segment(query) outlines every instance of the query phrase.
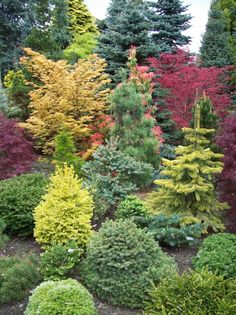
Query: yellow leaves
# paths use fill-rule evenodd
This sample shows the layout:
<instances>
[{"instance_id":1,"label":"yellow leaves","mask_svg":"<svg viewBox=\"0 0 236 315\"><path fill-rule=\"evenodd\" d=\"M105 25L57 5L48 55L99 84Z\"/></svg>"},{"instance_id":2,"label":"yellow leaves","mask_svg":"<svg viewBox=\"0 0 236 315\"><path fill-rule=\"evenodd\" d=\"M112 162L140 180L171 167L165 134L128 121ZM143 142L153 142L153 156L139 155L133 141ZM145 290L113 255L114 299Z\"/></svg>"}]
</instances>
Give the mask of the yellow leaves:
<instances>
[{"instance_id":1,"label":"yellow leaves","mask_svg":"<svg viewBox=\"0 0 236 315\"><path fill-rule=\"evenodd\" d=\"M86 59L81 59L73 67L64 61L59 61L55 62L38 53L33 51L29 48L25 48L26 57L21 58L21 63L24 64L38 83L34 83L34 90L30 92L31 101L30 106L32 110L31 116L23 126L31 131L37 142L38 147L42 148L44 153L52 153L53 149L53 140L55 136L61 128L65 128L72 133L76 142L80 142L81 139L89 135L89 127L99 115L106 110L107 100L110 90L106 88L106 84L110 82L108 75L104 73L106 65L105 61L96 55L91 55Z\"/></svg>"},{"instance_id":2,"label":"yellow leaves","mask_svg":"<svg viewBox=\"0 0 236 315\"><path fill-rule=\"evenodd\" d=\"M78 245L84 246L88 241L91 235L91 220L93 213L93 201L88 191L82 187L82 181L78 179L74 172L73 168L65 165L65 168L58 168L55 174L51 176L47 192L40 203L34 211L35 226L34 235L39 243L45 246L53 244L63 244L70 240L74 240L77 241Z\"/></svg>"}]
</instances>

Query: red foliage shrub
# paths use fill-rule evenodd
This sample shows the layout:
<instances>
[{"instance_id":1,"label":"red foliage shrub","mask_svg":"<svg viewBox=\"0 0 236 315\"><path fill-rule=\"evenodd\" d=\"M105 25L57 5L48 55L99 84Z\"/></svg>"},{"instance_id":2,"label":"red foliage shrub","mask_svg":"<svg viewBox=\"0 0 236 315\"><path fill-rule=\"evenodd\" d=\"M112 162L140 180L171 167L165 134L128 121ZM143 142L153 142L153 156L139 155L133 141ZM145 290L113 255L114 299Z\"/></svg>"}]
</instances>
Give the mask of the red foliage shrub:
<instances>
[{"instance_id":1,"label":"red foliage shrub","mask_svg":"<svg viewBox=\"0 0 236 315\"><path fill-rule=\"evenodd\" d=\"M0 113L0 179L4 179L18 175L25 172L29 171L36 156L33 152L33 146L31 142L26 139L24 133L24 129L18 126L16 120L10 120Z\"/></svg>"},{"instance_id":2,"label":"red foliage shrub","mask_svg":"<svg viewBox=\"0 0 236 315\"><path fill-rule=\"evenodd\" d=\"M222 172L219 177L219 188L221 196L222 201L226 202L232 207L229 213L231 218L231 223L234 230L236 233L236 113L234 115L227 117L221 125L221 128L216 140L217 140L217 144L221 147L224 154L223 163L224 161L224 168Z\"/></svg>"},{"instance_id":3,"label":"red foliage shrub","mask_svg":"<svg viewBox=\"0 0 236 315\"><path fill-rule=\"evenodd\" d=\"M190 56L188 52L179 49L176 54L170 54L166 53L161 55L159 59L153 58L149 58L150 66L153 70L156 76L155 82L161 84L162 87L169 90L166 100L169 111L172 112L172 118L179 127L188 127L192 117L192 109L196 96L197 89L200 96L204 90L211 100L218 116L222 118L227 115L227 109L231 102L231 98L226 92L227 68L218 68L214 67L208 68L200 68L196 65L194 57Z\"/></svg>"}]
</instances>

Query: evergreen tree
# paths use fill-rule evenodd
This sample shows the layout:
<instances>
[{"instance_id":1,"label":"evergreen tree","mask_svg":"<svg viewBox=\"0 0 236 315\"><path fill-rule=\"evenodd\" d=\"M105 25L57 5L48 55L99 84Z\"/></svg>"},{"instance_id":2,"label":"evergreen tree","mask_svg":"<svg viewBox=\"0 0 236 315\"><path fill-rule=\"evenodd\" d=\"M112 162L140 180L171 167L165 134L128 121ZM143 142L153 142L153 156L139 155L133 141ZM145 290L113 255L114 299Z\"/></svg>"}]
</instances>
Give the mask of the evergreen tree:
<instances>
[{"instance_id":1,"label":"evergreen tree","mask_svg":"<svg viewBox=\"0 0 236 315\"><path fill-rule=\"evenodd\" d=\"M131 49L129 67L131 72L129 80L124 80L121 84L117 86L111 99L112 106L111 107L115 122L113 130L113 134L119 137L119 149L123 152L141 161L149 163L156 167L159 165L159 154L158 156L159 143L153 131L155 120L150 114L151 110L150 105L151 97L150 90L151 78L142 75L143 73L139 73L139 67L136 66L137 61L135 55L131 55L136 52Z\"/></svg>"},{"instance_id":2,"label":"evergreen tree","mask_svg":"<svg viewBox=\"0 0 236 315\"><path fill-rule=\"evenodd\" d=\"M219 0L213 0L211 4L210 10L208 16L208 20L205 33L202 39L202 44L200 50L200 55L202 66L207 67L216 66L220 67L232 64L231 56L230 56L228 39L229 35L227 28L226 22L222 11L218 7Z\"/></svg>"},{"instance_id":3,"label":"evergreen tree","mask_svg":"<svg viewBox=\"0 0 236 315\"><path fill-rule=\"evenodd\" d=\"M4 112L4 114L7 109L8 101L5 91L5 90L2 85L1 76L0 77L0 112Z\"/></svg>"},{"instance_id":4,"label":"evergreen tree","mask_svg":"<svg viewBox=\"0 0 236 315\"><path fill-rule=\"evenodd\" d=\"M71 35L69 31L69 18L68 11L69 9L67 0L44 0L40 1L36 1L31 4L31 9L34 13L34 17L35 21L34 26L31 30L29 34L26 38L24 42L24 46L32 48L35 51L45 54L49 57L53 59L60 59L62 56L62 50L66 48L69 44L71 40Z\"/></svg>"},{"instance_id":5,"label":"evergreen tree","mask_svg":"<svg viewBox=\"0 0 236 315\"><path fill-rule=\"evenodd\" d=\"M0 3L0 70L2 70L2 76L6 73L7 69L11 68L17 64L21 51L20 47L26 35L29 31L30 24L29 15L29 8L30 0L24 0L26 1L18 0L13 1L11 0L1 0Z\"/></svg>"},{"instance_id":6,"label":"evergreen tree","mask_svg":"<svg viewBox=\"0 0 236 315\"><path fill-rule=\"evenodd\" d=\"M71 133L67 131L63 130L55 137L55 146L54 159L57 166L62 167L66 164L69 166L73 166L74 171L77 175L81 175L81 168L83 164L83 163L82 159L77 156L76 155L76 149L73 137Z\"/></svg>"},{"instance_id":7,"label":"evergreen tree","mask_svg":"<svg viewBox=\"0 0 236 315\"><path fill-rule=\"evenodd\" d=\"M213 183L214 179L214 175L221 172L223 164L219 161L224 155L212 152L209 147L210 141L205 137L215 131L211 129L200 128L200 107L197 103L195 115L194 128L184 128L186 146L179 146L176 150L176 159L171 161L163 158L164 170L160 173L167 176L167 178L154 181L159 187L158 191L150 194L148 203L150 207L157 211L170 214L177 213L196 218L214 230L220 230L224 228L220 218L220 212L228 207L226 204L220 203L217 199Z\"/></svg>"},{"instance_id":8,"label":"evergreen tree","mask_svg":"<svg viewBox=\"0 0 236 315\"><path fill-rule=\"evenodd\" d=\"M203 95L203 97L199 99L198 103L200 108L201 114L201 120L200 122L201 128L210 129L215 129L215 131L218 127L218 117L215 111L212 103L209 97L204 92ZM193 118L191 122L191 127L195 126L194 125L194 113L196 109L196 107L194 107L193 110Z\"/></svg>"},{"instance_id":9,"label":"evergreen tree","mask_svg":"<svg viewBox=\"0 0 236 315\"><path fill-rule=\"evenodd\" d=\"M89 11L83 0L69 0L69 13L70 25L70 29L74 37L75 36L81 35L88 32L89 33L93 33L97 34L98 32L95 22L95 20Z\"/></svg>"},{"instance_id":10,"label":"evergreen tree","mask_svg":"<svg viewBox=\"0 0 236 315\"><path fill-rule=\"evenodd\" d=\"M105 21L106 26L99 38L99 42L97 50L98 54L102 56L107 61L108 65L107 72L113 76L113 80L116 80L113 75L117 74L119 69L125 66L128 60L129 49L133 45L137 47L137 59L139 64L144 62L147 57L153 55L155 51L155 47L151 42L149 34L150 28L150 24L147 20L145 14L147 8L142 0L112 0L108 9L108 15Z\"/></svg>"},{"instance_id":11,"label":"evergreen tree","mask_svg":"<svg viewBox=\"0 0 236 315\"><path fill-rule=\"evenodd\" d=\"M158 48L158 52L171 52L176 49L177 46L182 46L190 43L190 37L182 34L183 31L187 30L190 26L189 21L190 23L191 18L190 14L186 13L188 6L184 6L180 0L158 0L154 1L149 1L148 19L152 25L152 39L155 44Z\"/></svg>"}]
</instances>

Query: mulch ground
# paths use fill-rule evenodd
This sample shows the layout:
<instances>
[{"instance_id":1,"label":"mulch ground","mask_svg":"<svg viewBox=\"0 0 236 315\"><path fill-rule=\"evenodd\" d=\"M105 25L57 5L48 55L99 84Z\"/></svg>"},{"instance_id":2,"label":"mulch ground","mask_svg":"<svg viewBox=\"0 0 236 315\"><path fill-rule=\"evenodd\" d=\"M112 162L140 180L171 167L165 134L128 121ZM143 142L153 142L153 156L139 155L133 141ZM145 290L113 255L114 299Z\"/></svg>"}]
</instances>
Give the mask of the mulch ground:
<instances>
[{"instance_id":1,"label":"mulch ground","mask_svg":"<svg viewBox=\"0 0 236 315\"><path fill-rule=\"evenodd\" d=\"M32 254L40 255L41 250L37 243L32 238L24 239L15 238L8 241L6 247L0 253L0 257L5 256L10 256L17 255L22 256ZM174 257L179 267L181 273L191 267L191 259L195 255L197 251L197 247L192 248L186 248L178 249L164 248L163 250L173 257ZM126 309L118 307L114 307L95 298L95 302L98 310L98 315L136 315L141 314L141 311L135 310ZM24 300L6 305L0 306L0 315L23 315L25 309L28 302L28 298L25 298Z\"/></svg>"}]
</instances>

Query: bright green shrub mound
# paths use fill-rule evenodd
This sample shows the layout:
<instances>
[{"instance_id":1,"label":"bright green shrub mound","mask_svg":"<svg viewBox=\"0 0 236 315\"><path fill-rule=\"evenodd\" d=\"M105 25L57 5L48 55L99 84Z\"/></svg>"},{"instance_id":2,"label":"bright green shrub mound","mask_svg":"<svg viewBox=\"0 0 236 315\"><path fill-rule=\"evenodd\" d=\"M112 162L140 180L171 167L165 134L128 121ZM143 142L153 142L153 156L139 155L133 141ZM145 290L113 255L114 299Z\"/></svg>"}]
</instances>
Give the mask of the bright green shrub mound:
<instances>
[{"instance_id":1,"label":"bright green shrub mound","mask_svg":"<svg viewBox=\"0 0 236 315\"><path fill-rule=\"evenodd\" d=\"M88 191L84 188L82 182L75 173L73 168L66 165L62 168L58 167L55 173L50 178L50 183L47 189L47 193L43 197L39 205L35 208L34 213L35 224L34 235L38 243L42 244L45 248L55 244L59 245L64 244L73 239L79 246L84 247L90 238L92 231L91 221L93 214L93 201L91 196Z\"/></svg>"},{"instance_id":2,"label":"bright green shrub mound","mask_svg":"<svg viewBox=\"0 0 236 315\"><path fill-rule=\"evenodd\" d=\"M119 205L116 211L116 217L122 219L127 219L138 216L140 217L144 217L147 216L148 211L143 202L135 196L133 195L129 195L131 196L126 197Z\"/></svg>"},{"instance_id":3,"label":"bright green shrub mound","mask_svg":"<svg viewBox=\"0 0 236 315\"><path fill-rule=\"evenodd\" d=\"M225 280L222 276L218 276L207 271L204 271L200 273L192 271L190 273L186 273L181 276L177 275L170 279L166 279L161 282L160 285L151 290L150 295L150 301L146 304L145 315L223 315L231 315L236 314L236 281L233 279L229 279Z\"/></svg>"},{"instance_id":4,"label":"bright green shrub mound","mask_svg":"<svg viewBox=\"0 0 236 315\"><path fill-rule=\"evenodd\" d=\"M0 215L7 225L7 233L14 235L25 236L29 235L33 233L34 222L33 215L33 210L40 202L41 198L45 191L47 183L47 179L44 175L40 174L25 174L13 178L0 181Z\"/></svg>"},{"instance_id":5,"label":"bright green shrub mound","mask_svg":"<svg viewBox=\"0 0 236 315\"><path fill-rule=\"evenodd\" d=\"M140 229L130 220L123 221L119 220L114 222L110 221L105 222L99 231L92 236L87 248L87 255L82 264L81 271L82 277L90 290L98 295L101 299L105 300L114 305L125 305L131 307L142 307L143 303L147 296L147 292L150 288L152 282L157 283L163 278L171 276L176 270L176 266L172 258L163 253L159 246L154 240L151 235Z\"/></svg>"},{"instance_id":6,"label":"bright green shrub mound","mask_svg":"<svg viewBox=\"0 0 236 315\"><path fill-rule=\"evenodd\" d=\"M29 300L29 303L24 314L27 315L57 315L61 314L66 315L95 315L97 314L95 306L92 297L85 287L84 287L75 280L70 279L66 280L58 281L54 282L52 281L44 282L41 284L34 290L32 295Z\"/></svg>"},{"instance_id":7,"label":"bright green shrub mound","mask_svg":"<svg viewBox=\"0 0 236 315\"><path fill-rule=\"evenodd\" d=\"M41 276L39 270L39 263L38 259L34 256L24 257L25 258L17 257L1 257L0 260L0 305L2 304L9 303L15 301L20 300L27 296L29 291L37 285L41 280Z\"/></svg>"},{"instance_id":8,"label":"bright green shrub mound","mask_svg":"<svg viewBox=\"0 0 236 315\"><path fill-rule=\"evenodd\" d=\"M236 235L227 233L221 233L210 236L205 239L200 248L198 252L196 257L193 258L193 264L196 270L201 270L202 268L206 268L209 270L214 272L227 278L233 277L236 278Z\"/></svg>"}]
</instances>

